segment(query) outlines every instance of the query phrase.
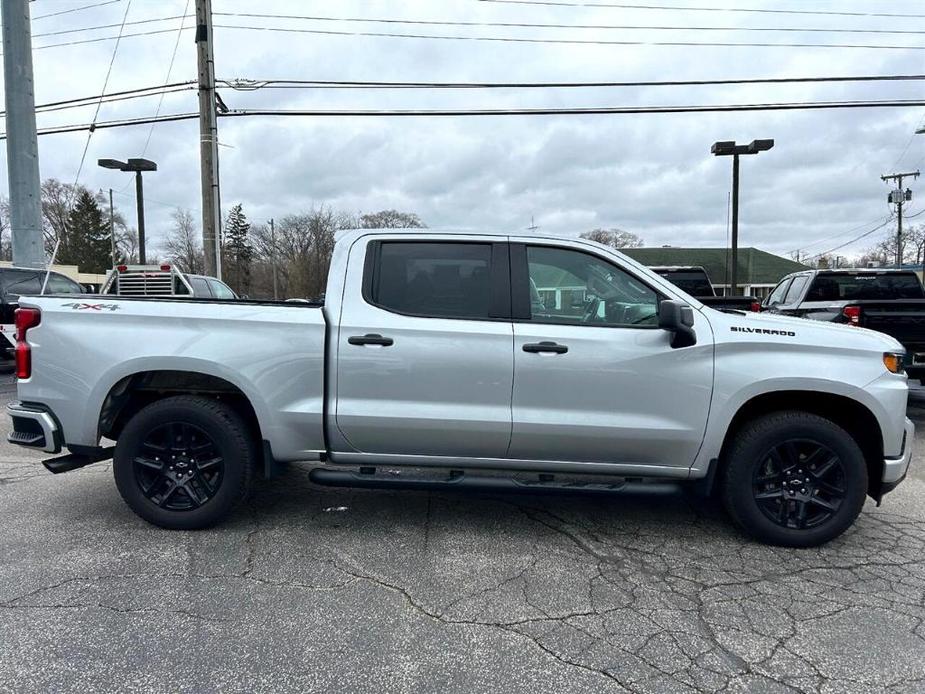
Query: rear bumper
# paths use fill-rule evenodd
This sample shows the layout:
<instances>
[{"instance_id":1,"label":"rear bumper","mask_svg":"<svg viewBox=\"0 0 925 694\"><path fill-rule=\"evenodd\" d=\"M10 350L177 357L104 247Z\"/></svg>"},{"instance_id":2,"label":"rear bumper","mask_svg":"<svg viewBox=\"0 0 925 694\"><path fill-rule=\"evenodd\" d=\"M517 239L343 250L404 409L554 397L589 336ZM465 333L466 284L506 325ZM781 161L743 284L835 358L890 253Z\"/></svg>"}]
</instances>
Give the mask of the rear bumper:
<instances>
[{"instance_id":1,"label":"rear bumper","mask_svg":"<svg viewBox=\"0 0 925 694\"><path fill-rule=\"evenodd\" d=\"M7 439L10 443L54 454L62 451L63 443L60 426L52 413L39 405L28 405L18 402L12 402L7 406L8 414L12 421L12 427Z\"/></svg>"},{"instance_id":2,"label":"rear bumper","mask_svg":"<svg viewBox=\"0 0 925 694\"><path fill-rule=\"evenodd\" d=\"M904 425L905 430L901 455L894 458L885 458L884 463L882 481L883 489L884 493L893 489L906 476L912 455L915 428L910 419L906 418Z\"/></svg>"}]
</instances>

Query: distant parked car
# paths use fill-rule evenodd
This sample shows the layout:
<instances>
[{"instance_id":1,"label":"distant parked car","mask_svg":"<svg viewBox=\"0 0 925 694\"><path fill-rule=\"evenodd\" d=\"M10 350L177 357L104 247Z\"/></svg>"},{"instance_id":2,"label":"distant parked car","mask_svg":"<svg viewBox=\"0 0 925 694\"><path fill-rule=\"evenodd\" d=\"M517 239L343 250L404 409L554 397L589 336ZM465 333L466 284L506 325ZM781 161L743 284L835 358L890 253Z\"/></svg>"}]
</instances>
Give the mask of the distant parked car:
<instances>
[{"instance_id":1,"label":"distant parked car","mask_svg":"<svg viewBox=\"0 0 925 694\"><path fill-rule=\"evenodd\" d=\"M902 343L906 350L905 369L910 379L925 380L925 291L917 275L911 271L888 269L842 269L838 270L817 270L794 273L783 278L763 302L762 309L769 312L868 328L890 335Z\"/></svg>"},{"instance_id":2,"label":"distant parked car","mask_svg":"<svg viewBox=\"0 0 925 694\"><path fill-rule=\"evenodd\" d=\"M14 311L18 308L19 295L37 295L41 293L46 271L27 268L0 267L0 361L12 360L15 344ZM57 272L49 272L47 293L84 294L86 290L80 284Z\"/></svg>"}]
</instances>

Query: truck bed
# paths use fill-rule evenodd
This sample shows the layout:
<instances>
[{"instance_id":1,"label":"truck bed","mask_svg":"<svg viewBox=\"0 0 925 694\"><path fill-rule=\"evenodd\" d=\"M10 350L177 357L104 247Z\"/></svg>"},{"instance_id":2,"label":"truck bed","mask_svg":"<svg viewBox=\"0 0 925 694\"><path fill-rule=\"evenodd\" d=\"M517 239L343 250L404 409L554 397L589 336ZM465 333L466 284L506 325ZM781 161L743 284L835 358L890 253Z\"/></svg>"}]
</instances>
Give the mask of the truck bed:
<instances>
[{"instance_id":1,"label":"truck bed","mask_svg":"<svg viewBox=\"0 0 925 694\"><path fill-rule=\"evenodd\" d=\"M20 298L21 306L41 309L41 324L29 330L33 366L32 377L18 382L20 400L40 402L50 407L60 421L65 445L95 446L99 439L98 424L104 404L131 377L154 371L178 373L193 372L223 380L242 393L251 401L261 428L261 438L269 443L277 460L316 460L324 449L323 432L324 371L326 322L321 303L295 302L225 301L190 298L131 298L95 295L47 295Z\"/></svg>"}]
</instances>

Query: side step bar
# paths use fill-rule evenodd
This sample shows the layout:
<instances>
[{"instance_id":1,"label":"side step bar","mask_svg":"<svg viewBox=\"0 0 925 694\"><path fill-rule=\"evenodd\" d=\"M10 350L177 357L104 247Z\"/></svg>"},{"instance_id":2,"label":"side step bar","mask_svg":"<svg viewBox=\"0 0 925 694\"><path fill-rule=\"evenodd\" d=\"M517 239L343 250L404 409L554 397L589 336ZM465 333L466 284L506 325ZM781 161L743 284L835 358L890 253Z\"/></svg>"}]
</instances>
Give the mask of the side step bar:
<instances>
[{"instance_id":1,"label":"side step bar","mask_svg":"<svg viewBox=\"0 0 925 694\"><path fill-rule=\"evenodd\" d=\"M361 472L344 471L321 468L313 468L309 474L310 481L321 486L440 491L473 490L513 493L566 494L653 495L662 496L676 494L684 488L678 482L647 482L620 480L606 483L556 482L553 475L543 474L535 481L466 473L454 469L446 479L393 475L387 477L375 475L375 468L361 468Z\"/></svg>"},{"instance_id":2,"label":"side step bar","mask_svg":"<svg viewBox=\"0 0 925 694\"><path fill-rule=\"evenodd\" d=\"M90 449L88 453L71 453L67 455L49 459L43 461L43 466L49 471L54 474L59 474L81 468L96 462L109 459L113 456L114 446Z\"/></svg>"}]
</instances>

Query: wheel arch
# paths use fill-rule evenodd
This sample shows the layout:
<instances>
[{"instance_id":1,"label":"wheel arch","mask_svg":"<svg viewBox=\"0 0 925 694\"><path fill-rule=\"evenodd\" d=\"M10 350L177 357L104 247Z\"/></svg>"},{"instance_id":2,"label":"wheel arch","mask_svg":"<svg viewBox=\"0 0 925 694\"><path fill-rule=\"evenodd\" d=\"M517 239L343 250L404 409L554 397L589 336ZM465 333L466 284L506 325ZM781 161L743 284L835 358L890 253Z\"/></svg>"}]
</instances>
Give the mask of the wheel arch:
<instances>
[{"instance_id":1,"label":"wheel arch","mask_svg":"<svg viewBox=\"0 0 925 694\"><path fill-rule=\"evenodd\" d=\"M258 442L263 440L258 414L251 400L241 387L220 376L194 371L166 369L153 369L133 373L122 377L111 386L102 401L97 418L97 435L116 440L131 417L147 405L170 396L183 394L194 395L217 399L229 405L245 420Z\"/></svg>"},{"instance_id":2,"label":"wheel arch","mask_svg":"<svg viewBox=\"0 0 925 694\"><path fill-rule=\"evenodd\" d=\"M868 470L868 494L879 501L881 493L884 459L884 448L883 433L876 415L864 404L848 396L826 392L798 390L785 390L768 392L756 395L741 405L734 415L724 437L718 460L720 475L727 461L727 453L738 432L749 422L767 414L789 410L809 412L829 420L841 427L854 439L862 451Z\"/></svg>"}]
</instances>

